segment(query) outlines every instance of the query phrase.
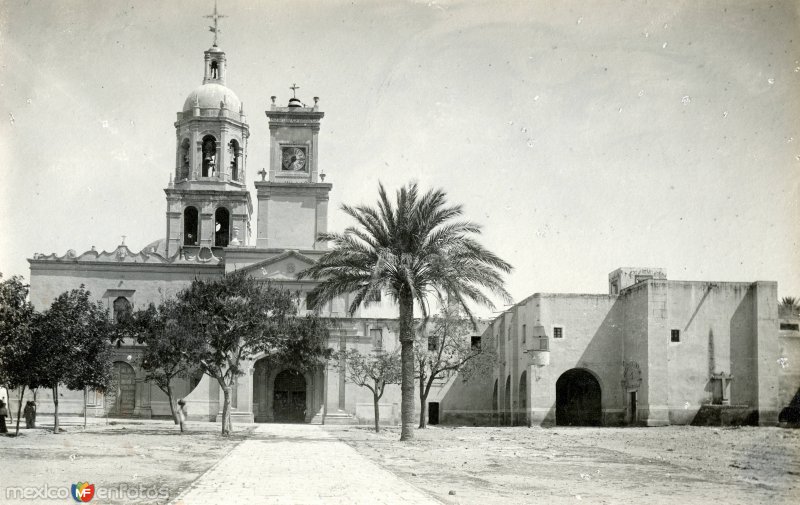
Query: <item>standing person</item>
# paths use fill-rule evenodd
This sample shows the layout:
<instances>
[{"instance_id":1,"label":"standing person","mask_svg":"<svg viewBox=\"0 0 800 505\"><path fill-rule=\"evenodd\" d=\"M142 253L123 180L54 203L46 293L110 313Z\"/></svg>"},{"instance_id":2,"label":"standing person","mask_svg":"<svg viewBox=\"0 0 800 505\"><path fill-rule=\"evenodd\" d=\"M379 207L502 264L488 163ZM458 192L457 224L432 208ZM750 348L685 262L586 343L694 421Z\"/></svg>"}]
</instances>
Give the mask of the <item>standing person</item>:
<instances>
[{"instance_id":1,"label":"standing person","mask_svg":"<svg viewBox=\"0 0 800 505\"><path fill-rule=\"evenodd\" d=\"M26 429L30 429L35 428L36 412L36 407L35 402L29 400L26 404L24 411L24 415L26 423Z\"/></svg>"},{"instance_id":2,"label":"standing person","mask_svg":"<svg viewBox=\"0 0 800 505\"><path fill-rule=\"evenodd\" d=\"M185 423L187 419L188 415L188 411L186 405L185 399L180 399L177 403L179 408L178 413L180 428L181 433L183 433L185 429Z\"/></svg>"},{"instance_id":3,"label":"standing person","mask_svg":"<svg viewBox=\"0 0 800 505\"><path fill-rule=\"evenodd\" d=\"M2 400L0 400L0 433L8 433L6 422L6 418L8 415L8 411L5 402Z\"/></svg>"}]
</instances>

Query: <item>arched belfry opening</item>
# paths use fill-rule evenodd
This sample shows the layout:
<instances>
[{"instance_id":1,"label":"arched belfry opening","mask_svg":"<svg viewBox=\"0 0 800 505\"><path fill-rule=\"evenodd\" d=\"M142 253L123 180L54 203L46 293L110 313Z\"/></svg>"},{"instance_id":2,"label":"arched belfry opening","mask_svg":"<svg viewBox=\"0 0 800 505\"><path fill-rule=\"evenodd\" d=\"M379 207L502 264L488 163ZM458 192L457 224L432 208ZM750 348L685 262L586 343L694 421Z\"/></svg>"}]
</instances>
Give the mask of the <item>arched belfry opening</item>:
<instances>
[{"instance_id":1,"label":"arched belfry opening","mask_svg":"<svg viewBox=\"0 0 800 505\"><path fill-rule=\"evenodd\" d=\"M210 66L210 77L213 79L218 79L219 77L219 65L217 61L216 60L212 60Z\"/></svg>"},{"instance_id":2,"label":"arched belfry opening","mask_svg":"<svg viewBox=\"0 0 800 505\"><path fill-rule=\"evenodd\" d=\"M241 148L237 140L234 139L229 142L230 175L231 180L235 181L239 181L240 176L241 158Z\"/></svg>"},{"instance_id":3,"label":"arched belfry opening","mask_svg":"<svg viewBox=\"0 0 800 505\"><path fill-rule=\"evenodd\" d=\"M183 223L184 227L183 240L184 245L198 245L199 241L199 216L197 208L189 206L184 211L184 218Z\"/></svg>"},{"instance_id":4,"label":"arched belfry opening","mask_svg":"<svg viewBox=\"0 0 800 505\"><path fill-rule=\"evenodd\" d=\"M214 244L218 247L227 247L229 243L230 217L229 211L223 207L219 207L215 213L215 236Z\"/></svg>"},{"instance_id":5,"label":"arched belfry opening","mask_svg":"<svg viewBox=\"0 0 800 505\"><path fill-rule=\"evenodd\" d=\"M211 177L215 176L216 172L217 148L217 142L214 136L210 135L205 135L202 140L202 169L201 171L202 177Z\"/></svg>"},{"instance_id":6,"label":"arched belfry opening","mask_svg":"<svg viewBox=\"0 0 800 505\"><path fill-rule=\"evenodd\" d=\"M587 370L579 369L572 369L563 373L556 382L556 424L562 426L602 426L601 388L597 379Z\"/></svg>"},{"instance_id":7,"label":"arched belfry opening","mask_svg":"<svg viewBox=\"0 0 800 505\"><path fill-rule=\"evenodd\" d=\"M189 179L190 175L190 143L189 139L184 139L180 146L179 165L179 175L178 180L184 180Z\"/></svg>"}]
</instances>

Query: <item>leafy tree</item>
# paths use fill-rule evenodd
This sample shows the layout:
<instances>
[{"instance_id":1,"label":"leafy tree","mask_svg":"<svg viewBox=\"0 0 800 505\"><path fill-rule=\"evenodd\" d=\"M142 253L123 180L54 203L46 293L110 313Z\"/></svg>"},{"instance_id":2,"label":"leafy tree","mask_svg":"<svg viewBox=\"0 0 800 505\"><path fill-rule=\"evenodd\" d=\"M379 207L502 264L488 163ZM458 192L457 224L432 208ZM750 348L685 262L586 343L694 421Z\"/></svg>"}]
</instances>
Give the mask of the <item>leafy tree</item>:
<instances>
[{"instance_id":1,"label":"leafy tree","mask_svg":"<svg viewBox=\"0 0 800 505\"><path fill-rule=\"evenodd\" d=\"M58 296L44 313L38 322L32 350L38 357L33 372L41 385L52 390L54 405L54 432L59 433L59 418L58 413L59 399L58 384L64 384L69 390L80 390L86 388L105 390L111 383L111 349L107 342L111 327L106 310L100 302L91 302L89 292L82 286Z\"/></svg>"},{"instance_id":2,"label":"leafy tree","mask_svg":"<svg viewBox=\"0 0 800 505\"><path fill-rule=\"evenodd\" d=\"M472 323L458 306L449 306L445 304L440 311L427 325L423 321L414 350L416 364L420 403L421 406L419 428L424 429L427 425L425 406L430 391L435 381L459 373L465 380L476 373L490 371L493 363L488 351L482 351L480 347L471 347L471 332L475 329ZM431 330L427 331L429 325Z\"/></svg>"},{"instance_id":3,"label":"leafy tree","mask_svg":"<svg viewBox=\"0 0 800 505\"><path fill-rule=\"evenodd\" d=\"M244 374L243 363L261 353L271 356L289 357L288 349L300 350L311 354L290 357L296 362L306 365L317 362L330 354L323 348L327 335L324 325L315 318L295 318L297 300L289 291L266 285L244 274L236 273L214 280L196 280L186 289L178 294L179 305L186 331L195 335L201 340L191 354L193 361L199 364L204 373L217 380L223 391L222 435L229 435L232 429L230 415L232 389L238 376Z\"/></svg>"},{"instance_id":4,"label":"leafy tree","mask_svg":"<svg viewBox=\"0 0 800 505\"><path fill-rule=\"evenodd\" d=\"M16 432L18 436L23 399L27 387L37 388L38 384L32 366L37 357L32 351L33 341L33 328L38 315L28 300L29 288L18 275L7 280L0 282L0 384L9 390L18 389L19 401L17 412Z\"/></svg>"},{"instance_id":5,"label":"leafy tree","mask_svg":"<svg viewBox=\"0 0 800 505\"><path fill-rule=\"evenodd\" d=\"M359 386L368 388L373 393L375 425L376 434L380 429L379 399L383 396L386 384L400 384L400 358L397 351L389 352L376 352L370 355L364 355L354 349L348 350L340 351L334 355L340 364L343 360L344 365L338 365L340 373L344 374L347 380Z\"/></svg>"},{"instance_id":6,"label":"leafy tree","mask_svg":"<svg viewBox=\"0 0 800 505\"><path fill-rule=\"evenodd\" d=\"M157 307L152 303L145 309L134 312L127 322L128 332L134 335L139 344L145 344L139 364L145 372L146 380L152 382L167 395L173 419L177 425L179 420L176 410L172 386L172 381L177 377L188 377L197 366L188 359L190 354L199 342L193 333L187 331L182 317L182 312L176 300L166 300ZM180 430L183 431L183 423Z\"/></svg>"},{"instance_id":7,"label":"leafy tree","mask_svg":"<svg viewBox=\"0 0 800 505\"><path fill-rule=\"evenodd\" d=\"M401 440L413 439L414 391L414 311L416 302L426 319L428 298L432 295L446 296L455 304L461 305L468 316L473 318L468 303L476 303L494 307L484 290L510 301L510 296L505 289L501 274L511 272L512 266L483 247L472 236L480 233L480 227L468 221L457 220L464 212L460 205L448 206L443 190L431 190L421 195L415 182L397 191L395 204L389 199L383 185L379 185L378 207L342 205L342 210L357 221L357 226L347 227L343 233L322 233L317 240L333 242L333 249L321 257L318 262L298 275L321 281L311 294L317 308L343 294L354 293L348 313L353 314L363 302L367 304L385 290L398 304L402 371L401 389L402 393L401 411L402 419Z\"/></svg>"}]
</instances>

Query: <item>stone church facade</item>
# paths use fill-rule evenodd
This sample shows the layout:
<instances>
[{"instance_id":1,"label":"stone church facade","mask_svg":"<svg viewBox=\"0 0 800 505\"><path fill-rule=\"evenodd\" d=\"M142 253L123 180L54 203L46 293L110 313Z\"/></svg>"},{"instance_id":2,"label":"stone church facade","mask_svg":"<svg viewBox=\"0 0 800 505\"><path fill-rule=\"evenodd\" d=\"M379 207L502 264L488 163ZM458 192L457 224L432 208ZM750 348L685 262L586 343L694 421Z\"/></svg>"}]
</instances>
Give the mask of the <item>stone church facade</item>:
<instances>
[{"instance_id":1,"label":"stone church facade","mask_svg":"<svg viewBox=\"0 0 800 505\"><path fill-rule=\"evenodd\" d=\"M31 302L42 311L62 292L83 285L108 308L112 317L174 296L196 278L212 279L237 270L299 293L300 313L306 312L306 295L317 283L296 278L297 273L314 263L328 247L315 238L327 229L328 205L332 184L326 181L319 162L319 131L323 114L315 97L311 107L292 97L285 107L273 102L266 113L269 123L269 171L262 170L255 181L257 216L247 186L247 162L250 139L248 120L241 101L226 84L227 57L216 44L203 54L203 82L189 94L175 120L176 142L175 166L166 189L166 234L137 253L123 243L111 252L91 250L78 254L71 250L62 256L37 254L30 260ZM283 367L269 368L257 357L248 364L233 393L233 419L240 422L295 421L342 422L371 421L373 413L371 392L346 382L333 363L310 372ZM106 394L91 391L85 407L83 392L65 392L60 404L62 413L101 415L142 417L169 416L170 410L165 395L154 385L147 382L138 363L141 348L133 342L114 349L114 384ZM363 353L397 347L396 307L387 299L360 309L351 317L345 312L351 300L346 296L324 306L320 315L333 320L330 345L333 349L356 348ZM186 397L191 418L215 420L220 413L222 396L218 384L204 375L175 382L176 397ZM381 402L381 417L388 422L399 421L399 386L389 386ZM40 390L37 398L41 413L53 408L49 392Z\"/></svg>"}]
</instances>

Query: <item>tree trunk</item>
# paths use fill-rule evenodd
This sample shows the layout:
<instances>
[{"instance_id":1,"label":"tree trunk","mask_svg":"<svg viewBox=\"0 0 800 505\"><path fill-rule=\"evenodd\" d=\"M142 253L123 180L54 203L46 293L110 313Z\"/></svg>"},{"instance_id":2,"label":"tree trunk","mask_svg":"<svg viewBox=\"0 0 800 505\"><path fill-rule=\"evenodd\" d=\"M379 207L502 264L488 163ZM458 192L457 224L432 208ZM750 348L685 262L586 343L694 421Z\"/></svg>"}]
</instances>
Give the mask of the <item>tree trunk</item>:
<instances>
[{"instance_id":1,"label":"tree trunk","mask_svg":"<svg viewBox=\"0 0 800 505\"><path fill-rule=\"evenodd\" d=\"M53 393L54 411L54 434L59 434L59 417L58 408L59 404L58 395L58 387L56 384L52 389Z\"/></svg>"},{"instance_id":2,"label":"tree trunk","mask_svg":"<svg viewBox=\"0 0 800 505\"><path fill-rule=\"evenodd\" d=\"M379 404L380 396L377 395L377 393L373 393L374 403L374 410L375 426L375 430L378 434L380 430L380 423Z\"/></svg>"},{"instance_id":3,"label":"tree trunk","mask_svg":"<svg viewBox=\"0 0 800 505\"><path fill-rule=\"evenodd\" d=\"M232 430L231 421L231 387L228 385L224 385L223 390L224 398L222 414L222 427L221 431L223 436L229 436Z\"/></svg>"},{"instance_id":4,"label":"tree trunk","mask_svg":"<svg viewBox=\"0 0 800 505\"><path fill-rule=\"evenodd\" d=\"M421 365L420 369L419 378L419 386L420 410L420 414L419 429L425 429L427 425L426 410L426 406L427 392L425 386L425 379L426 379L422 365Z\"/></svg>"},{"instance_id":5,"label":"tree trunk","mask_svg":"<svg viewBox=\"0 0 800 505\"><path fill-rule=\"evenodd\" d=\"M15 436L18 436L19 433L20 417L22 409L22 403L24 399L24 395L26 387L23 385L19 396L17 416L16 427L15 432ZM9 401L11 396L9 392ZM9 402L9 411L10 409L10 400Z\"/></svg>"},{"instance_id":6,"label":"tree trunk","mask_svg":"<svg viewBox=\"0 0 800 505\"><path fill-rule=\"evenodd\" d=\"M166 392L171 410L172 415L175 425L179 424L178 414L176 413L171 384L167 384Z\"/></svg>"},{"instance_id":7,"label":"tree trunk","mask_svg":"<svg viewBox=\"0 0 800 505\"><path fill-rule=\"evenodd\" d=\"M84 429L86 429L87 425L87 412L88 392L88 388L85 386L83 391L84 395Z\"/></svg>"},{"instance_id":8,"label":"tree trunk","mask_svg":"<svg viewBox=\"0 0 800 505\"><path fill-rule=\"evenodd\" d=\"M401 359L401 441L414 439L413 427L414 417L414 359L413 349L414 339L413 316L413 297L405 290L400 293L399 302Z\"/></svg>"}]
</instances>

